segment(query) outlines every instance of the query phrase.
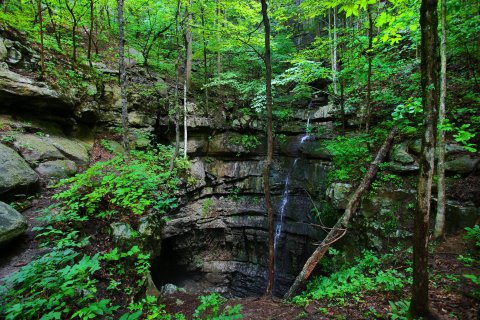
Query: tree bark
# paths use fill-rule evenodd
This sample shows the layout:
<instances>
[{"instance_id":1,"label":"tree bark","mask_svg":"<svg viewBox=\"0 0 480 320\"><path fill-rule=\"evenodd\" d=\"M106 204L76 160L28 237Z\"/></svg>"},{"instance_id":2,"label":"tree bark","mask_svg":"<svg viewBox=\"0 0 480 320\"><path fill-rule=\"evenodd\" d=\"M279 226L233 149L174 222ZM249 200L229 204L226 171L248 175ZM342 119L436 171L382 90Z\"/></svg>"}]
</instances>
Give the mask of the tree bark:
<instances>
[{"instance_id":1,"label":"tree bark","mask_svg":"<svg viewBox=\"0 0 480 320\"><path fill-rule=\"evenodd\" d=\"M270 24L266 0L261 0L264 29L265 43L265 50L264 59L266 71L265 74L266 96L267 124L267 150L266 163L263 172L263 178L266 204L268 216L268 223L269 241L268 246L269 250L268 269L268 275L267 286L265 296L272 296L273 292L274 278L275 252L274 251L274 215L271 196L269 176L270 174L270 170L273 160L273 120L272 111L273 107L272 88L272 72L271 59L270 36Z\"/></svg>"},{"instance_id":2,"label":"tree bark","mask_svg":"<svg viewBox=\"0 0 480 320\"><path fill-rule=\"evenodd\" d=\"M177 51L176 69L176 73L175 90L174 96L175 102L174 101L175 109L175 146L174 153L170 165L170 170L174 169L175 159L179 156L180 142L180 109L178 101L179 92L180 70L180 64L182 60L182 49L180 45L179 38L180 31L179 18L181 6L181 0L177 0L177 8L175 18L175 35Z\"/></svg>"},{"instance_id":3,"label":"tree bark","mask_svg":"<svg viewBox=\"0 0 480 320\"><path fill-rule=\"evenodd\" d=\"M438 25L437 8L438 0L422 0L420 12L421 38L421 76L422 98L424 118L424 132L420 157L419 179L417 189L417 208L414 220L413 251L413 274L412 297L410 308L411 317L430 317L428 290L428 248L429 224L431 205L431 190L434 167L435 145L437 118L438 94L438 38L437 31Z\"/></svg>"},{"instance_id":4,"label":"tree bark","mask_svg":"<svg viewBox=\"0 0 480 320\"><path fill-rule=\"evenodd\" d=\"M188 132L187 123L187 82L185 79L184 86L184 156L185 160L187 157L188 139L187 134Z\"/></svg>"},{"instance_id":5,"label":"tree bark","mask_svg":"<svg viewBox=\"0 0 480 320\"><path fill-rule=\"evenodd\" d=\"M192 67L193 51L192 46L193 48L192 40L193 42L192 35L192 26L193 22L191 10L192 0L188 0L187 13L186 29L185 34L186 52L185 75L187 90L189 90L191 86L192 74Z\"/></svg>"},{"instance_id":6,"label":"tree bark","mask_svg":"<svg viewBox=\"0 0 480 320\"><path fill-rule=\"evenodd\" d=\"M371 112L371 89L372 67L373 51L372 53L373 45L373 22L371 10L371 5L367 5L367 11L369 24L368 39L368 47L367 51L368 63L367 82L366 117L365 123L366 125L366 133L370 132L369 131Z\"/></svg>"},{"instance_id":7,"label":"tree bark","mask_svg":"<svg viewBox=\"0 0 480 320\"><path fill-rule=\"evenodd\" d=\"M39 0L37 1L38 9L39 24L40 30L40 34L41 46L40 55L41 75L41 79L44 79L45 73L45 63L44 44L44 40L43 23L43 19L42 6L42 2L43 1Z\"/></svg>"},{"instance_id":8,"label":"tree bark","mask_svg":"<svg viewBox=\"0 0 480 320\"><path fill-rule=\"evenodd\" d=\"M118 0L118 13L119 35L119 64L120 82L121 96L122 114L123 136L123 145L125 149L125 153L128 154L129 152L128 127L128 111L127 107L126 84L126 76L125 59L124 36L124 27L123 14L124 0Z\"/></svg>"},{"instance_id":9,"label":"tree bark","mask_svg":"<svg viewBox=\"0 0 480 320\"><path fill-rule=\"evenodd\" d=\"M94 0L90 0L90 29L88 33L88 45L87 58L89 62L90 67L92 67L92 63L91 54L93 37L94 21Z\"/></svg>"},{"instance_id":10,"label":"tree bark","mask_svg":"<svg viewBox=\"0 0 480 320\"><path fill-rule=\"evenodd\" d=\"M388 135L363 179L351 197L343 214L307 261L302 270L296 278L293 284L285 295L283 299L291 299L299 291L311 274L318 263L332 244L341 238L346 233L348 224L351 218L356 212L357 208L364 193L370 186L376 175L379 166L383 161L391 148L397 129L394 127Z\"/></svg>"},{"instance_id":11,"label":"tree bark","mask_svg":"<svg viewBox=\"0 0 480 320\"><path fill-rule=\"evenodd\" d=\"M444 234L446 197L445 194L446 189L445 180L445 139L446 141L445 132L442 127L439 133L438 150L438 163L437 168L438 180L437 209L434 233L434 237L437 238ZM446 106L447 81L446 76L447 63L446 32L446 0L441 0L441 14L442 28L440 50L441 65L440 74L440 99L438 121L442 126L445 122Z\"/></svg>"}]
</instances>

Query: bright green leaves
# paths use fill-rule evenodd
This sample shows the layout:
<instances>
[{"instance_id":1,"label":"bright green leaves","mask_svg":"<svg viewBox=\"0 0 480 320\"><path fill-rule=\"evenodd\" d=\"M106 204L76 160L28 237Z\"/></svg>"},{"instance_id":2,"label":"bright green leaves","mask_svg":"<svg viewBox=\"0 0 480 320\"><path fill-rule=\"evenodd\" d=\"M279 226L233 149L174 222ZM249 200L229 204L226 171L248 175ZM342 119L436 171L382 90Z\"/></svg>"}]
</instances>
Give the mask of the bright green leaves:
<instances>
[{"instance_id":1,"label":"bright green leaves","mask_svg":"<svg viewBox=\"0 0 480 320\"><path fill-rule=\"evenodd\" d=\"M332 181L346 181L350 182L353 180L360 179L366 171L366 164L370 163L371 157L368 146L370 142L368 136L364 135L353 137L342 137L340 136L333 140L326 141L326 147L332 156L334 166L334 170L330 171L329 178Z\"/></svg>"}]
</instances>

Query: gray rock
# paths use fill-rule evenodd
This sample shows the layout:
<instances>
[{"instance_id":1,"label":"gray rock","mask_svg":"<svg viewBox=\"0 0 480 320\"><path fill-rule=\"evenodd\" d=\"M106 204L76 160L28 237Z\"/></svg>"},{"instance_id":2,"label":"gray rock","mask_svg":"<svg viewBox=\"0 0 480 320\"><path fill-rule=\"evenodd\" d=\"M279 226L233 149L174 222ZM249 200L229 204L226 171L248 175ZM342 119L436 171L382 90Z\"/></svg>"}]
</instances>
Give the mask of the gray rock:
<instances>
[{"instance_id":1,"label":"gray rock","mask_svg":"<svg viewBox=\"0 0 480 320\"><path fill-rule=\"evenodd\" d=\"M170 295L177 293L178 289L178 288L176 285L172 284L167 284L163 286L162 287L160 291L161 295L165 296Z\"/></svg>"},{"instance_id":2,"label":"gray rock","mask_svg":"<svg viewBox=\"0 0 480 320\"><path fill-rule=\"evenodd\" d=\"M8 53L7 62L11 64L15 64L19 63L22 59L22 55L19 51L14 48L10 48L8 51Z\"/></svg>"},{"instance_id":3,"label":"gray rock","mask_svg":"<svg viewBox=\"0 0 480 320\"><path fill-rule=\"evenodd\" d=\"M327 197L331 199L332 206L337 209L345 209L349 199L348 197L351 191L352 187L352 185L347 183L332 183L325 193L327 193Z\"/></svg>"},{"instance_id":4,"label":"gray rock","mask_svg":"<svg viewBox=\"0 0 480 320\"><path fill-rule=\"evenodd\" d=\"M389 169L387 170L397 173L410 173L415 172L419 170L419 168L418 164L402 165L403 164L394 163L390 163L387 168Z\"/></svg>"},{"instance_id":5,"label":"gray rock","mask_svg":"<svg viewBox=\"0 0 480 320\"><path fill-rule=\"evenodd\" d=\"M5 62L0 62L0 70L9 70L9 67L7 63Z\"/></svg>"},{"instance_id":6,"label":"gray rock","mask_svg":"<svg viewBox=\"0 0 480 320\"><path fill-rule=\"evenodd\" d=\"M4 43L4 39L0 37L0 60L1 62L5 61L8 55L8 52L6 47Z\"/></svg>"},{"instance_id":7,"label":"gray rock","mask_svg":"<svg viewBox=\"0 0 480 320\"><path fill-rule=\"evenodd\" d=\"M57 110L59 114L64 114L73 108L73 103L70 98L66 97L51 89L44 83L40 82L36 82L31 79L9 70L0 68L0 106L7 106L14 105L17 109L17 106L33 106L41 109L35 111Z\"/></svg>"},{"instance_id":8,"label":"gray rock","mask_svg":"<svg viewBox=\"0 0 480 320\"><path fill-rule=\"evenodd\" d=\"M24 216L10 206L3 202L0 202L0 245L4 244L16 237L23 234L27 229L28 225Z\"/></svg>"},{"instance_id":9,"label":"gray rock","mask_svg":"<svg viewBox=\"0 0 480 320\"><path fill-rule=\"evenodd\" d=\"M406 165L412 164L416 161L415 160L408 152L408 146L406 143L402 143L393 147L391 154L391 159L396 162Z\"/></svg>"},{"instance_id":10,"label":"gray rock","mask_svg":"<svg viewBox=\"0 0 480 320\"><path fill-rule=\"evenodd\" d=\"M27 163L18 153L4 145L0 144L0 195L8 192L23 191L34 188L38 181L38 176L30 167Z\"/></svg>"},{"instance_id":11,"label":"gray rock","mask_svg":"<svg viewBox=\"0 0 480 320\"><path fill-rule=\"evenodd\" d=\"M40 162L51 160L64 159L64 157L60 151L51 144L46 141L45 138L34 134L20 134L15 136L14 146L28 163L32 165L36 165Z\"/></svg>"},{"instance_id":12,"label":"gray rock","mask_svg":"<svg viewBox=\"0 0 480 320\"><path fill-rule=\"evenodd\" d=\"M54 146L58 150L67 158L81 165L86 165L89 160L89 156L87 148L79 141L74 139L58 136L49 136L46 140Z\"/></svg>"},{"instance_id":13,"label":"gray rock","mask_svg":"<svg viewBox=\"0 0 480 320\"><path fill-rule=\"evenodd\" d=\"M130 240L132 237L133 230L130 224L122 222L115 222L110 225L112 231L112 235L116 243L117 242L121 242L126 240Z\"/></svg>"},{"instance_id":14,"label":"gray rock","mask_svg":"<svg viewBox=\"0 0 480 320\"><path fill-rule=\"evenodd\" d=\"M77 173L78 169L74 161L68 160L56 160L52 161L45 162L39 165L36 170L40 175L51 178L55 178L60 179L69 177Z\"/></svg>"},{"instance_id":15,"label":"gray rock","mask_svg":"<svg viewBox=\"0 0 480 320\"><path fill-rule=\"evenodd\" d=\"M445 164L445 170L450 172L463 174L472 172L473 171L479 166L480 162L480 158L477 157L477 158L472 155L469 155L465 154L467 155L462 155L446 161Z\"/></svg>"}]
</instances>

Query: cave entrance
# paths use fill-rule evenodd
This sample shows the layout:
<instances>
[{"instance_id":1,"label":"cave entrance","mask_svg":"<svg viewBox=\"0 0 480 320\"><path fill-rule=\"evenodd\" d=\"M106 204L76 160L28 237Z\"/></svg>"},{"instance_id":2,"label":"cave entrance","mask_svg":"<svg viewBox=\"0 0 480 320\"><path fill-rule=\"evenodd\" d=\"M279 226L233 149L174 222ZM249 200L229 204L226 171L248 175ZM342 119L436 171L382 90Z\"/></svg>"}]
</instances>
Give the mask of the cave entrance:
<instances>
[{"instance_id":1,"label":"cave entrance","mask_svg":"<svg viewBox=\"0 0 480 320\"><path fill-rule=\"evenodd\" d=\"M151 271L152 279L157 288L160 289L167 284L172 284L180 288L184 288L188 293L203 294L210 292L218 292L227 297L242 297L261 296L265 293L267 271L264 263L256 260L254 253L239 249L238 244L232 248L230 243L226 242L223 230L211 229L176 236L162 240L161 254L152 262ZM276 294L280 295L286 290L282 287ZM241 247L246 248L244 243ZM285 282L280 279L281 284Z\"/></svg>"}]
</instances>

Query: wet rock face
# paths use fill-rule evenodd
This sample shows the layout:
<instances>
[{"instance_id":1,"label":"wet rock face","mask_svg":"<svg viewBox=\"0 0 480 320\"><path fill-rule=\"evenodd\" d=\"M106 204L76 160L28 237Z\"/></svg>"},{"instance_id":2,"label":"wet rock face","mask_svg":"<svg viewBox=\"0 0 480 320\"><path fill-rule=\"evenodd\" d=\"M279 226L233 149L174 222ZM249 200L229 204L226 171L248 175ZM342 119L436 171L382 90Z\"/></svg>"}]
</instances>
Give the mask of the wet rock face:
<instances>
[{"instance_id":1,"label":"wet rock face","mask_svg":"<svg viewBox=\"0 0 480 320\"><path fill-rule=\"evenodd\" d=\"M187 204L167 223L162 232L162 245L161 254L152 270L157 287L169 283L173 283L190 291L199 292L212 290L223 292L232 296L241 296L260 295L264 293L266 282L266 269L268 257L268 242L267 219L263 198L255 196L243 196L240 200L231 195L219 196L211 196ZM321 238L323 234L316 228L310 225L310 205L302 195L292 196L291 207L287 210L288 214L276 255L277 263L275 292L278 296L286 291L308 256L314 248L313 243Z\"/></svg>"},{"instance_id":2,"label":"wet rock face","mask_svg":"<svg viewBox=\"0 0 480 320\"><path fill-rule=\"evenodd\" d=\"M152 269L152 276L158 288L170 282L191 292L219 291L231 296L252 296L264 294L266 284L268 255L268 237L267 218L262 181L262 172L264 165L264 149L247 149L231 143L227 133L211 135L192 132L192 141L196 141L189 150L198 156L193 159L192 172L198 180L195 186L188 190L179 211L171 216L162 231L162 245ZM274 208L278 222L280 207L285 199L285 183L288 175L289 180L283 225L276 252L276 276L274 293L280 297L289 287L318 242L325 236L322 229L315 225L317 221L311 211L325 193L327 174L331 166L329 162L321 159L302 157L300 152L292 152L276 156L271 173L271 185Z\"/></svg>"}]
</instances>

